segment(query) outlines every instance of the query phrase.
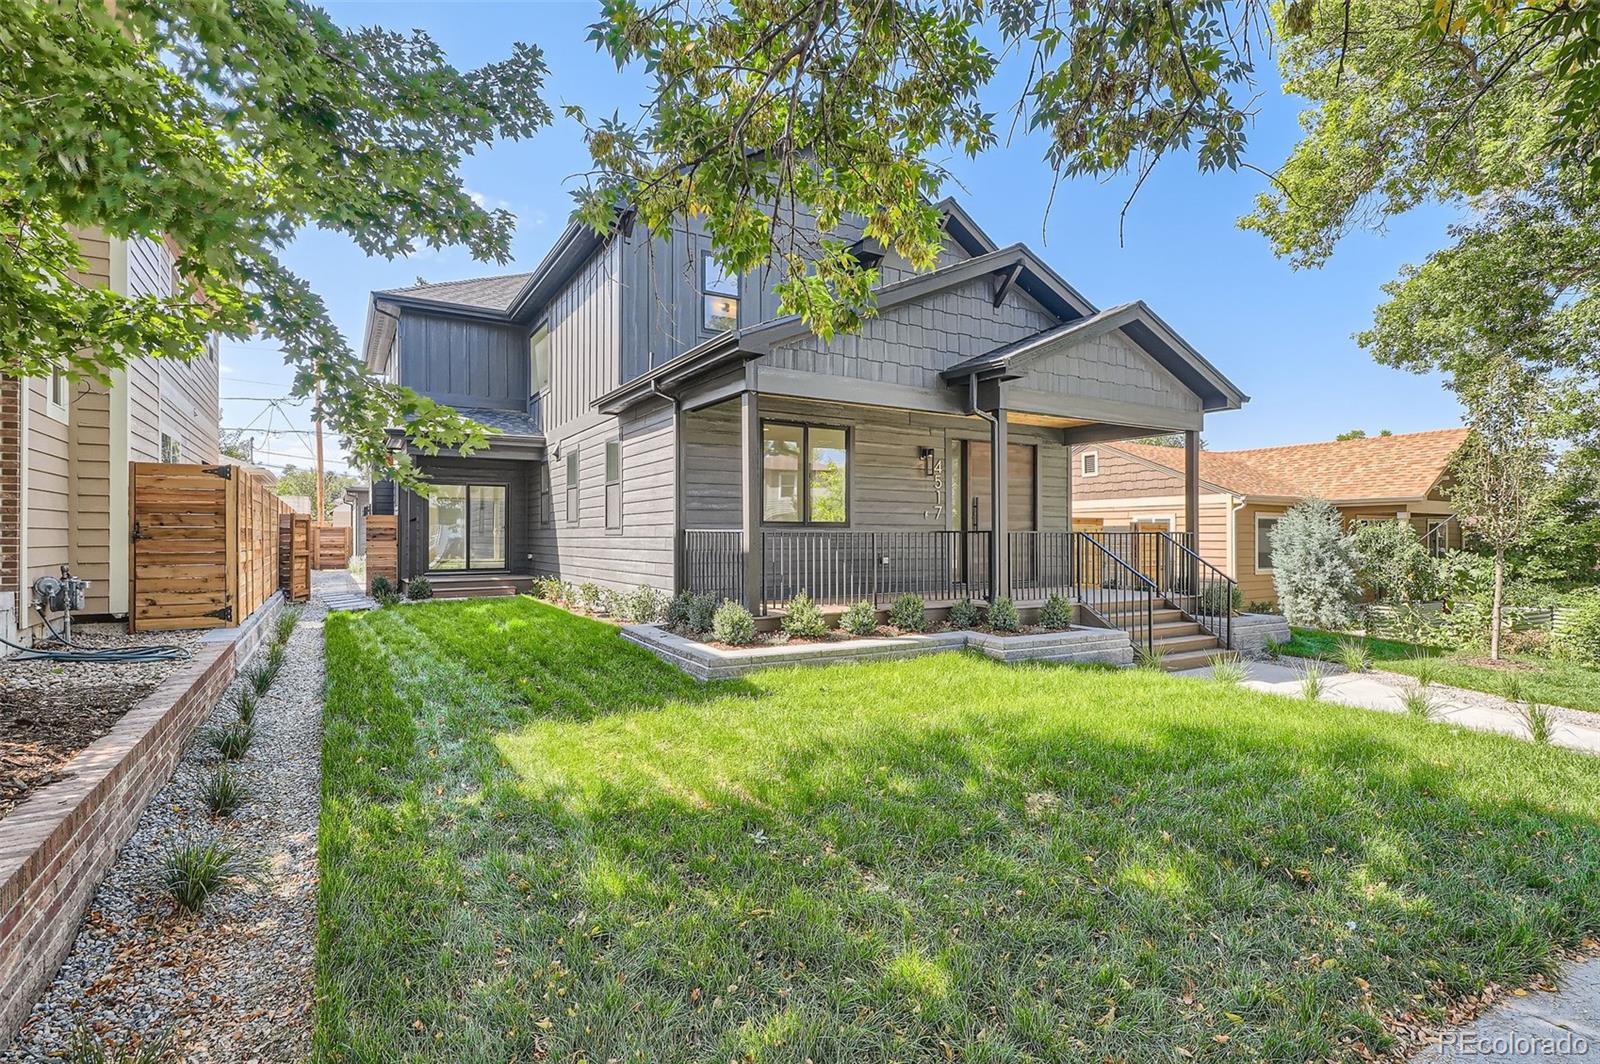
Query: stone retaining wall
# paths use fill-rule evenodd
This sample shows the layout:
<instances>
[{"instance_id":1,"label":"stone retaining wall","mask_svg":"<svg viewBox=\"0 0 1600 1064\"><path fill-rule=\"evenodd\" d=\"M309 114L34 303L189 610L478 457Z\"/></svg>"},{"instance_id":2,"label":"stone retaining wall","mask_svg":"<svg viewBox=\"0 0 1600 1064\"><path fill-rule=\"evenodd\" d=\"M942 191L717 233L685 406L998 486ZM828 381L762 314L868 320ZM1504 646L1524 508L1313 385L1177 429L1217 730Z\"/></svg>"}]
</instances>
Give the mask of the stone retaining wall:
<instances>
[{"instance_id":1,"label":"stone retaining wall","mask_svg":"<svg viewBox=\"0 0 1600 1064\"><path fill-rule=\"evenodd\" d=\"M275 597L259 608L243 626L198 644L190 661L167 676L145 699L125 714L108 733L73 757L64 768L64 778L37 790L0 822L0 1046L8 1043L72 947L82 913L155 792L172 776L191 732L204 720L248 656L269 637L282 600Z\"/></svg>"},{"instance_id":2,"label":"stone retaining wall","mask_svg":"<svg viewBox=\"0 0 1600 1064\"><path fill-rule=\"evenodd\" d=\"M1287 642L1291 637L1290 628L1285 618L1276 614L1238 614L1233 619L1233 649L1246 658L1264 657L1265 642L1269 639L1278 643Z\"/></svg>"},{"instance_id":3,"label":"stone retaining wall","mask_svg":"<svg viewBox=\"0 0 1600 1064\"><path fill-rule=\"evenodd\" d=\"M622 636L701 680L730 679L763 668L797 665L828 665L848 662L887 660L971 648L1004 662L1030 660L1127 665L1133 661L1132 645L1124 631L1082 627L1059 631L1007 636L979 632L961 631L739 648L717 648L686 638L654 625L633 625L622 628Z\"/></svg>"}]
</instances>

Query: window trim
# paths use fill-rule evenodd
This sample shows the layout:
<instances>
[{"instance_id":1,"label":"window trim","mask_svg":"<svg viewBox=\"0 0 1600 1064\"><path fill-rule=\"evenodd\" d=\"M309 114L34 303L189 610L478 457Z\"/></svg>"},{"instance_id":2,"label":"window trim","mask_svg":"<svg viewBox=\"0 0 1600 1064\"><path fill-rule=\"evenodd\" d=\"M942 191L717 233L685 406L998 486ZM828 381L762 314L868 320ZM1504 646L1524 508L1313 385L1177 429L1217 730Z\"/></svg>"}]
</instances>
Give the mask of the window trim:
<instances>
[{"instance_id":1,"label":"window trim","mask_svg":"<svg viewBox=\"0 0 1600 1064\"><path fill-rule=\"evenodd\" d=\"M68 422L71 397L71 381L63 370L53 367L45 380L46 387L45 391L46 411L51 417L64 423ZM56 397L59 383L60 399Z\"/></svg>"},{"instance_id":2,"label":"window trim","mask_svg":"<svg viewBox=\"0 0 1600 1064\"><path fill-rule=\"evenodd\" d=\"M1273 514L1257 513L1255 517L1255 540L1253 546L1253 571L1259 575L1270 575L1275 573L1275 567L1262 568L1260 564L1261 554L1261 522L1270 521L1275 524L1281 520L1284 514L1280 513Z\"/></svg>"},{"instance_id":3,"label":"window trim","mask_svg":"<svg viewBox=\"0 0 1600 1064\"><path fill-rule=\"evenodd\" d=\"M474 573L502 573L511 571L512 556L510 535L511 527L511 508L513 493L511 484L507 479L440 483L438 487L463 488L464 566L460 569L436 569L426 566L425 573L432 575L444 575ZM473 567L472 562L471 540L472 536L472 492L473 488L498 488L504 490L505 510L503 527L505 535L505 563L497 567ZM427 507L424 503L424 516L427 520ZM429 536L432 531L429 519Z\"/></svg>"},{"instance_id":4,"label":"window trim","mask_svg":"<svg viewBox=\"0 0 1600 1064\"><path fill-rule=\"evenodd\" d=\"M715 260L711 250L702 250L700 257L700 271L697 280L697 288L700 298L700 333L705 336L718 336L737 330L740 310L742 305L742 279L736 275L734 279L734 291L728 292L710 289L707 285L707 266ZM712 295L734 300L734 325L728 329L719 330L711 328L707 322L706 301Z\"/></svg>"},{"instance_id":5,"label":"window trim","mask_svg":"<svg viewBox=\"0 0 1600 1064\"><path fill-rule=\"evenodd\" d=\"M1091 478L1100 476L1099 454L1097 450L1080 451L1078 471L1079 475L1084 478ZM1085 463L1092 458L1094 467L1091 472L1086 468Z\"/></svg>"},{"instance_id":6,"label":"window trim","mask_svg":"<svg viewBox=\"0 0 1600 1064\"><path fill-rule=\"evenodd\" d=\"M620 439L612 439L605 442L605 465L603 472L605 479L605 528L608 534L620 534L623 530L624 495L622 490L623 480L623 459ZM614 480L611 475L612 456L615 455L616 476ZM612 489L616 488L616 502L613 510Z\"/></svg>"},{"instance_id":7,"label":"window trim","mask_svg":"<svg viewBox=\"0 0 1600 1064\"><path fill-rule=\"evenodd\" d=\"M761 526L777 529L807 528L846 529L853 524L853 470L854 434L852 425L823 421L817 422L800 422L782 419L763 419L761 423L762 451ZM764 440L768 425L801 430L801 474L799 481L802 520L797 521L769 521L765 515L765 457ZM810 433L813 428L844 432L846 462L844 491L845 519L841 522L811 520L809 451L810 453Z\"/></svg>"},{"instance_id":8,"label":"window trim","mask_svg":"<svg viewBox=\"0 0 1600 1064\"><path fill-rule=\"evenodd\" d=\"M553 359L548 348L551 338L549 317L545 316L538 320L528 334L528 353L530 377L528 393L530 400L540 399L550 393L553 374ZM534 339L542 328L545 332L547 348L543 387L535 388L533 384L533 347Z\"/></svg>"},{"instance_id":9,"label":"window trim","mask_svg":"<svg viewBox=\"0 0 1600 1064\"><path fill-rule=\"evenodd\" d=\"M581 519L581 449L575 446L567 450L564 460L566 464L564 489L566 498L565 509L565 521L568 526L579 527Z\"/></svg>"}]
</instances>

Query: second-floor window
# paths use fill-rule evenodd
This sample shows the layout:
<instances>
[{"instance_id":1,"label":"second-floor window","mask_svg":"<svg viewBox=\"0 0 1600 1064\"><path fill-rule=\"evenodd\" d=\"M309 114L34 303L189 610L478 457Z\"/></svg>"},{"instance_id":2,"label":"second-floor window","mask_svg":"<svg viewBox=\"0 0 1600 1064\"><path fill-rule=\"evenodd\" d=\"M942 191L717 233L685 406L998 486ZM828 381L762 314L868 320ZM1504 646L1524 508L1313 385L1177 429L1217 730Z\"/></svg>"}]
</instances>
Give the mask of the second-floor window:
<instances>
[{"instance_id":1,"label":"second-floor window","mask_svg":"<svg viewBox=\"0 0 1600 1064\"><path fill-rule=\"evenodd\" d=\"M548 323L543 321L535 329L530 338L530 397L540 395L548 388L550 375L550 333Z\"/></svg>"},{"instance_id":2,"label":"second-floor window","mask_svg":"<svg viewBox=\"0 0 1600 1064\"><path fill-rule=\"evenodd\" d=\"M707 251L702 257L703 328L709 332L722 332L737 329L739 302L739 280L737 275L726 272Z\"/></svg>"}]
</instances>

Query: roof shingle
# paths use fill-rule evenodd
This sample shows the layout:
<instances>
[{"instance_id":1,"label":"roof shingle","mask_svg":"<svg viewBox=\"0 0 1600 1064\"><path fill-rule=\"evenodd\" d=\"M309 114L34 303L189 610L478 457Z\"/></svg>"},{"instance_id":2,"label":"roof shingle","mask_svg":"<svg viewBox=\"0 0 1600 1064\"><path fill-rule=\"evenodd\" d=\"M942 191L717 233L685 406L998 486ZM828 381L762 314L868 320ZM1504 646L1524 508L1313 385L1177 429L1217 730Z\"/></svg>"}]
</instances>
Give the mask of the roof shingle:
<instances>
[{"instance_id":1,"label":"roof shingle","mask_svg":"<svg viewBox=\"0 0 1600 1064\"><path fill-rule=\"evenodd\" d=\"M1203 451L1200 456L1200 478L1219 487L1245 495L1284 497L1319 497L1335 503L1365 500L1422 499L1443 476L1450 458L1467 438L1468 429L1455 428L1407 434L1223 452ZM1182 449L1130 443L1116 443L1111 447L1181 473L1184 457Z\"/></svg>"},{"instance_id":2,"label":"roof shingle","mask_svg":"<svg viewBox=\"0 0 1600 1064\"><path fill-rule=\"evenodd\" d=\"M423 283L418 285L379 291L376 295L388 295L495 311L503 313L508 312L532 275L530 272L451 281Z\"/></svg>"}]
</instances>

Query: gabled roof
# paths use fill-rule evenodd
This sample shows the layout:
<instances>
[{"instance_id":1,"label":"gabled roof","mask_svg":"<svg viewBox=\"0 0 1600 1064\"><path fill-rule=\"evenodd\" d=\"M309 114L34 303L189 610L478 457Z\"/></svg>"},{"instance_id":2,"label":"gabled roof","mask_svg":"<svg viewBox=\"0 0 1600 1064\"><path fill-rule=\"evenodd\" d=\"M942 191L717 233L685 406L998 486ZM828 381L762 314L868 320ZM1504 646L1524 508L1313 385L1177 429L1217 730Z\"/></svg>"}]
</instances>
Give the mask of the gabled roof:
<instances>
[{"instance_id":1,"label":"gabled roof","mask_svg":"<svg viewBox=\"0 0 1600 1064\"><path fill-rule=\"evenodd\" d=\"M400 297L409 301L436 303L448 306L508 312L532 275L525 272L494 276L442 282L423 283L413 286L378 291L373 294L379 297Z\"/></svg>"},{"instance_id":2,"label":"gabled roof","mask_svg":"<svg viewBox=\"0 0 1600 1064\"><path fill-rule=\"evenodd\" d=\"M950 382L970 376L1010 378L1019 375L1029 362L1117 329L1204 401L1204 410L1238 409L1248 398L1146 305L1141 300L1094 313L963 361L943 371L942 376Z\"/></svg>"},{"instance_id":3,"label":"gabled roof","mask_svg":"<svg viewBox=\"0 0 1600 1064\"><path fill-rule=\"evenodd\" d=\"M1451 458L1467 439L1469 429L1455 428L1406 434L1222 452L1201 451L1200 476L1208 482L1241 495L1292 498L1319 497L1335 503L1424 499L1443 478ZM1121 442L1104 446L1182 473L1184 456L1181 449Z\"/></svg>"}]
</instances>

